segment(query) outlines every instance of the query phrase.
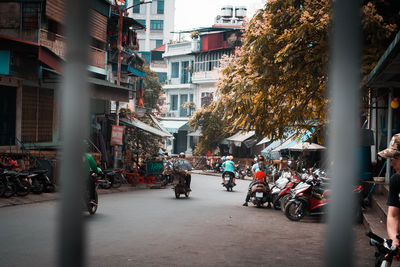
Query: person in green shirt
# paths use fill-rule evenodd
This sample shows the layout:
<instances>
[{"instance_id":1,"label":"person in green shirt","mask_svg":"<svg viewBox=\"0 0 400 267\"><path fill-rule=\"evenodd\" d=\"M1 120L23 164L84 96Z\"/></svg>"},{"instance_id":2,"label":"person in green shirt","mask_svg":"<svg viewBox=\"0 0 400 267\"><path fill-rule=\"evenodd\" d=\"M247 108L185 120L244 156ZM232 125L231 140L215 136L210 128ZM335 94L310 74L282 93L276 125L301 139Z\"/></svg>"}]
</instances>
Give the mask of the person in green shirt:
<instances>
[{"instance_id":1,"label":"person in green shirt","mask_svg":"<svg viewBox=\"0 0 400 267\"><path fill-rule=\"evenodd\" d=\"M97 205L96 201L95 200L95 194L96 188L94 180L90 177L90 171L92 171L97 174L99 175L103 172L102 171L98 166L92 155L88 153L85 153L84 155L85 169L87 176L88 179L87 186L90 193L90 201L93 205Z\"/></svg>"}]
</instances>

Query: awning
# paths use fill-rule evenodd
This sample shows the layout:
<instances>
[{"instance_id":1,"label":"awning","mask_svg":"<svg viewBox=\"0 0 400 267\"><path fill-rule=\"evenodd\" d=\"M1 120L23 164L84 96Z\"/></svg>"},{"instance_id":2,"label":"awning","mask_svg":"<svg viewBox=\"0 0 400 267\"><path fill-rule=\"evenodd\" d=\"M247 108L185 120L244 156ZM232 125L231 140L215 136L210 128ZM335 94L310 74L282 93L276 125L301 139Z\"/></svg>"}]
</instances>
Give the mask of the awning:
<instances>
[{"instance_id":1,"label":"awning","mask_svg":"<svg viewBox=\"0 0 400 267\"><path fill-rule=\"evenodd\" d=\"M199 127L196 131L192 132L189 133L188 136L203 136L203 135L200 128Z\"/></svg>"},{"instance_id":2,"label":"awning","mask_svg":"<svg viewBox=\"0 0 400 267\"><path fill-rule=\"evenodd\" d=\"M151 134L156 135L162 137L172 137L172 135L170 134L155 128L147 124L136 119L133 121L129 121L122 119L120 119L120 123L126 125L126 126L135 127L140 129Z\"/></svg>"},{"instance_id":3,"label":"awning","mask_svg":"<svg viewBox=\"0 0 400 267\"><path fill-rule=\"evenodd\" d=\"M373 70L368 74L366 85L372 88L380 88L399 87L400 85L399 70L398 72L400 61L400 30L396 35L394 39L380 58L378 62L375 66Z\"/></svg>"},{"instance_id":4,"label":"awning","mask_svg":"<svg viewBox=\"0 0 400 267\"><path fill-rule=\"evenodd\" d=\"M255 131L251 131L247 132L240 131L238 132L230 137L229 137L225 139L229 142L233 142L235 146L240 147L242 143L243 142L247 139L248 139L254 136L255 135Z\"/></svg>"},{"instance_id":5,"label":"awning","mask_svg":"<svg viewBox=\"0 0 400 267\"><path fill-rule=\"evenodd\" d=\"M287 148L287 150L292 151L303 151L305 150L310 151L325 150L326 148L326 147L313 143L305 142L301 142Z\"/></svg>"},{"instance_id":6,"label":"awning","mask_svg":"<svg viewBox=\"0 0 400 267\"><path fill-rule=\"evenodd\" d=\"M300 138L298 136L296 137L293 135L278 147L272 150L272 152L279 152L279 151L293 146L298 143L308 141L306 140L310 139L312 133L311 131L307 131L303 133Z\"/></svg>"},{"instance_id":7,"label":"awning","mask_svg":"<svg viewBox=\"0 0 400 267\"><path fill-rule=\"evenodd\" d=\"M188 119L182 120L177 120L171 119L173 120L167 119L162 119L160 122L164 128L165 127L168 131L170 133L178 133L178 131L187 131L189 130L189 126L187 125L188 121Z\"/></svg>"},{"instance_id":8,"label":"awning","mask_svg":"<svg viewBox=\"0 0 400 267\"><path fill-rule=\"evenodd\" d=\"M88 80L89 83L92 84L92 90L91 97L96 99L111 100L116 101L129 102L129 92L132 90L126 87L120 86L105 80L89 77Z\"/></svg>"},{"instance_id":9,"label":"awning","mask_svg":"<svg viewBox=\"0 0 400 267\"><path fill-rule=\"evenodd\" d=\"M264 156L268 156L272 150L281 145L285 140L277 140L275 141L274 141L262 150L261 153Z\"/></svg>"},{"instance_id":10,"label":"awning","mask_svg":"<svg viewBox=\"0 0 400 267\"><path fill-rule=\"evenodd\" d=\"M161 131L165 132L169 134L168 130L160 123L161 122L157 120L153 115L149 114L149 115L152 120L161 130ZM176 139L172 136L171 137L172 139Z\"/></svg>"},{"instance_id":11,"label":"awning","mask_svg":"<svg viewBox=\"0 0 400 267\"><path fill-rule=\"evenodd\" d=\"M270 142L271 139L267 137L264 138L255 145L262 145L262 144Z\"/></svg>"}]
</instances>

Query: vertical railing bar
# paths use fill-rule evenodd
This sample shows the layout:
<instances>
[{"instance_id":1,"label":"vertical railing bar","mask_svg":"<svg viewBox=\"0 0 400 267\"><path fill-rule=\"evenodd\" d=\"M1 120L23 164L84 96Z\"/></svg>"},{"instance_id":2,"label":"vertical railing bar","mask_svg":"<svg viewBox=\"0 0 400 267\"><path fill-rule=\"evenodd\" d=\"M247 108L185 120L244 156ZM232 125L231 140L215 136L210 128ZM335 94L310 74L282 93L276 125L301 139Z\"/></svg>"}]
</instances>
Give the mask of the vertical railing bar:
<instances>
[{"instance_id":1,"label":"vertical railing bar","mask_svg":"<svg viewBox=\"0 0 400 267\"><path fill-rule=\"evenodd\" d=\"M89 4L89 0L66 0L66 19L65 23L66 35L66 63L64 67L64 75L59 99L62 107L61 118L62 127L61 128L64 141L61 156L61 167L60 171L61 189L61 199L58 244L59 248L58 265L68 267L72 266L76 267L85 266L84 224L82 210L82 200L85 177L82 157L84 152L83 141L87 136L89 125L89 96L87 80L88 50L89 37L88 24Z\"/></svg>"},{"instance_id":2,"label":"vertical railing bar","mask_svg":"<svg viewBox=\"0 0 400 267\"><path fill-rule=\"evenodd\" d=\"M387 131L387 146L388 148L392 137L393 120L392 122L393 114L393 110L391 106L391 102L393 97L393 88L391 88L389 89L388 100L388 112ZM386 164L385 183L388 184L389 184L390 176L390 172L391 170L390 165L391 159L389 158L387 159L386 160Z\"/></svg>"},{"instance_id":3,"label":"vertical railing bar","mask_svg":"<svg viewBox=\"0 0 400 267\"><path fill-rule=\"evenodd\" d=\"M360 65L360 5L359 1L338 0L333 2L333 18L330 60L328 88L331 100L331 113L328 138L329 144L329 159L334 163L330 171L332 175L331 198L328 209L328 218L326 246L326 266L352 266L353 236L352 226L355 218L355 200L352 193L352 185L356 183L359 167L357 156L358 138L359 132L357 128L357 115L359 111Z\"/></svg>"}]
</instances>

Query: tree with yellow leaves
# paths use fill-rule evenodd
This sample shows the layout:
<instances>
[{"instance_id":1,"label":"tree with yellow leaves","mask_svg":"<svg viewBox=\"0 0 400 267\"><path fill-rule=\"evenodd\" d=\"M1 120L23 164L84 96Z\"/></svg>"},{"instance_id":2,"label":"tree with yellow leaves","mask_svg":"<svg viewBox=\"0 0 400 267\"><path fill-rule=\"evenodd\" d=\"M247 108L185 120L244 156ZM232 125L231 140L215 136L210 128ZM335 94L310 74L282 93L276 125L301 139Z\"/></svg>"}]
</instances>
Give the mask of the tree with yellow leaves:
<instances>
[{"instance_id":1,"label":"tree with yellow leaves","mask_svg":"<svg viewBox=\"0 0 400 267\"><path fill-rule=\"evenodd\" d=\"M321 135L323 127L327 124L327 112L328 100L326 95L327 75L327 68L329 60L329 32L331 17L331 1L325 0L268 0L263 10L259 11L245 27L243 38L243 46L237 49L231 58L226 58L222 63L222 75L218 82L219 99L215 110L224 114L224 119L232 121L233 129L240 130L256 130L257 135L277 139L281 138L288 132L301 132L312 129L316 136ZM394 23L399 23L399 5L395 0L389 1L376 0L374 1L363 1L362 20L364 39L362 76L368 74L393 37L398 26Z\"/></svg>"}]
</instances>

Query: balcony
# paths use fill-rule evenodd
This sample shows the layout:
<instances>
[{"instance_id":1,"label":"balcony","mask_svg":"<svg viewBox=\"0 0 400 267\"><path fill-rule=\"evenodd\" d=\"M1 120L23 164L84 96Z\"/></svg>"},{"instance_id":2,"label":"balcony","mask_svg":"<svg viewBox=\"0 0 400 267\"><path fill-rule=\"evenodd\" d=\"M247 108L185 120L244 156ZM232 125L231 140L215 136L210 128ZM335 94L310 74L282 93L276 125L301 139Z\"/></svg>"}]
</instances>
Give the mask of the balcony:
<instances>
[{"instance_id":1,"label":"balcony","mask_svg":"<svg viewBox=\"0 0 400 267\"><path fill-rule=\"evenodd\" d=\"M66 46L65 38L62 36L48 31L44 29L40 29L40 44L50 50L58 56L64 60L65 60ZM89 65L106 70L106 61L105 63L106 55L106 51L96 48L92 46L89 46Z\"/></svg>"},{"instance_id":2,"label":"balcony","mask_svg":"<svg viewBox=\"0 0 400 267\"><path fill-rule=\"evenodd\" d=\"M200 50L200 41L198 40L193 40L189 42L176 43L172 43L166 44L166 50L163 56L163 57L167 57L174 56L190 54L190 53L197 52Z\"/></svg>"},{"instance_id":3,"label":"balcony","mask_svg":"<svg viewBox=\"0 0 400 267\"><path fill-rule=\"evenodd\" d=\"M194 72L192 78L192 83L198 84L203 83L217 82L219 75L220 75L218 69L215 69L211 71L206 71Z\"/></svg>"}]
</instances>

